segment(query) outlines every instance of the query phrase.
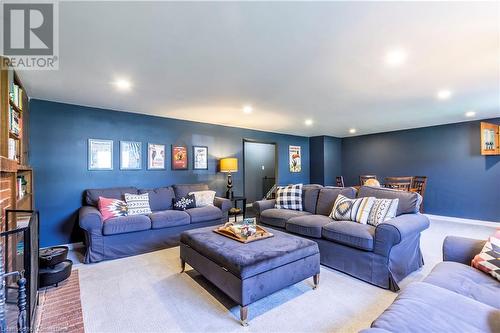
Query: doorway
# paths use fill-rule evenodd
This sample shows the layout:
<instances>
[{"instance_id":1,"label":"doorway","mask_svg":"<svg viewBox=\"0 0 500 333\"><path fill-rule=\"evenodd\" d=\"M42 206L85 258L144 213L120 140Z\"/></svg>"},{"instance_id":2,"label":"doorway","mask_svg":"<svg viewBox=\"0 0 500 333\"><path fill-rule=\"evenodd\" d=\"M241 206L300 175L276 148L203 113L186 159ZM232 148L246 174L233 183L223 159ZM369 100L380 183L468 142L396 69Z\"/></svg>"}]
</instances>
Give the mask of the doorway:
<instances>
[{"instance_id":1,"label":"doorway","mask_svg":"<svg viewBox=\"0 0 500 333\"><path fill-rule=\"evenodd\" d=\"M276 143L262 142L245 139L243 143L244 175L244 194L247 199L247 206L251 207L252 203L259 200L262 200L267 193L273 186L276 182L277 174L277 150Z\"/></svg>"}]
</instances>

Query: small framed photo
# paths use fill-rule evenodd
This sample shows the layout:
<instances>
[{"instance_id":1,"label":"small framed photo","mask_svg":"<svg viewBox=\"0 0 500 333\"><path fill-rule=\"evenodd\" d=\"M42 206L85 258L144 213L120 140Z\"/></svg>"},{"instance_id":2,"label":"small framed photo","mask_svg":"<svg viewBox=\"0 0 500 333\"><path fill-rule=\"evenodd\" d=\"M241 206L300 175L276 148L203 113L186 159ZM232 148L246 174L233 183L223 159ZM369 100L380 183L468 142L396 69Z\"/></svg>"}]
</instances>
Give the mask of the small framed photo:
<instances>
[{"instance_id":1,"label":"small framed photo","mask_svg":"<svg viewBox=\"0 0 500 333\"><path fill-rule=\"evenodd\" d=\"M142 143L140 142L124 141L120 141L120 170L138 170L142 169Z\"/></svg>"},{"instance_id":2,"label":"small framed photo","mask_svg":"<svg viewBox=\"0 0 500 333\"><path fill-rule=\"evenodd\" d=\"M208 170L208 147L204 146L193 146L193 170Z\"/></svg>"},{"instance_id":3,"label":"small framed photo","mask_svg":"<svg viewBox=\"0 0 500 333\"><path fill-rule=\"evenodd\" d=\"M113 170L113 140L88 139L88 170Z\"/></svg>"},{"instance_id":4,"label":"small framed photo","mask_svg":"<svg viewBox=\"0 0 500 333\"><path fill-rule=\"evenodd\" d=\"M172 153L171 160L172 166L172 170L187 170L188 168L188 157L187 146L173 145L172 144L171 155Z\"/></svg>"},{"instance_id":5,"label":"small framed photo","mask_svg":"<svg viewBox=\"0 0 500 333\"><path fill-rule=\"evenodd\" d=\"M165 145L161 144L156 144L148 143L148 169L151 170L161 170L165 169Z\"/></svg>"}]
</instances>

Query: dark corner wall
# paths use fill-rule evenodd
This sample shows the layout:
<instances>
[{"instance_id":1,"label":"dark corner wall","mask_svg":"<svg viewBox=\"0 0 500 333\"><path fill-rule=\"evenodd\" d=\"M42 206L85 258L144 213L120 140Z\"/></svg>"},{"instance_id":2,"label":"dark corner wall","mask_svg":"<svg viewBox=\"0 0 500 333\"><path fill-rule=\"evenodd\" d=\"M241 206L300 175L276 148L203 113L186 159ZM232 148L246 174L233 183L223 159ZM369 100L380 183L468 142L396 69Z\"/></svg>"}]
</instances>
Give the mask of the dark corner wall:
<instances>
[{"instance_id":1,"label":"dark corner wall","mask_svg":"<svg viewBox=\"0 0 500 333\"><path fill-rule=\"evenodd\" d=\"M329 136L317 136L313 137L310 137L309 141L310 153L310 179L311 183L319 184L327 186L332 186L336 185L336 176L342 175L342 140L343 139Z\"/></svg>"},{"instance_id":2,"label":"dark corner wall","mask_svg":"<svg viewBox=\"0 0 500 333\"><path fill-rule=\"evenodd\" d=\"M382 180L388 176L429 176L425 199L425 212L431 214L500 222L500 156L481 156L480 151L480 121L472 121L460 123L377 134L346 138L342 142L342 171L347 185L359 184L358 176L362 174L375 174ZM500 124L500 117L487 121Z\"/></svg>"},{"instance_id":3,"label":"dark corner wall","mask_svg":"<svg viewBox=\"0 0 500 333\"><path fill-rule=\"evenodd\" d=\"M34 168L35 182L35 204L40 213L40 232L41 246L45 246L82 241L82 236L77 224L77 212L82 203L82 192L88 188L100 188L122 186L135 186L141 188L151 188L180 183L191 183L202 182L207 183L221 195L225 192L225 175L217 171L218 159L225 157L237 157L239 161L239 172L233 174L235 195L241 195L243 188L243 138L276 143L278 152L278 184L299 183L309 183L309 139L304 137L257 131L178 120L32 99L30 103L31 122L30 141L30 164ZM89 138L114 140L113 155L114 171L87 171L87 143ZM120 171L119 166L119 140L137 141L142 142L143 158L143 169L136 171ZM147 143L166 144L166 170L147 171ZM170 165L170 144L183 144L188 146L189 160L189 171L172 171ZM209 154L209 170L192 170L192 145L208 146ZM302 149L302 173L290 173L288 165L288 145L300 145Z\"/></svg>"}]
</instances>

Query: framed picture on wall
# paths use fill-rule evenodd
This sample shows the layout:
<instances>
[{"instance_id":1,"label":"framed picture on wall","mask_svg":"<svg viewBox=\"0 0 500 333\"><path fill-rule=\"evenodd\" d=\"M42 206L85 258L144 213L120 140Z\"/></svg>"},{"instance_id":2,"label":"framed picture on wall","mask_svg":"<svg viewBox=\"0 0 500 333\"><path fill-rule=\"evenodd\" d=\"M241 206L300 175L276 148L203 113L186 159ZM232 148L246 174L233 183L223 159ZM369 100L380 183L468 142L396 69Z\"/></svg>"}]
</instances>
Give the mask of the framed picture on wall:
<instances>
[{"instance_id":1,"label":"framed picture on wall","mask_svg":"<svg viewBox=\"0 0 500 333\"><path fill-rule=\"evenodd\" d=\"M208 170L208 147L204 146L193 146L193 170Z\"/></svg>"},{"instance_id":2,"label":"framed picture on wall","mask_svg":"<svg viewBox=\"0 0 500 333\"><path fill-rule=\"evenodd\" d=\"M296 173L297 172L301 172L301 146L289 146L289 162L290 172Z\"/></svg>"},{"instance_id":3,"label":"framed picture on wall","mask_svg":"<svg viewBox=\"0 0 500 333\"><path fill-rule=\"evenodd\" d=\"M148 169L151 170L161 170L165 169L165 145L161 144L156 144L148 143Z\"/></svg>"},{"instance_id":4,"label":"framed picture on wall","mask_svg":"<svg viewBox=\"0 0 500 333\"><path fill-rule=\"evenodd\" d=\"M113 170L113 140L88 139L88 170Z\"/></svg>"},{"instance_id":5,"label":"framed picture on wall","mask_svg":"<svg viewBox=\"0 0 500 333\"><path fill-rule=\"evenodd\" d=\"M188 159L187 146L177 145L172 145L171 154L172 154L171 159L172 166L172 170L187 170L188 168Z\"/></svg>"},{"instance_id":6,"label":"framed picture on wall","mask_svg":"<svg viewBox=\"0 0 500 333\"><path fill-rule=\"evenodd\" d=\"M120 170L138 170L142 169L142 143L140 142L124 141L120 141Z\"/></svg>"}]
</instances>

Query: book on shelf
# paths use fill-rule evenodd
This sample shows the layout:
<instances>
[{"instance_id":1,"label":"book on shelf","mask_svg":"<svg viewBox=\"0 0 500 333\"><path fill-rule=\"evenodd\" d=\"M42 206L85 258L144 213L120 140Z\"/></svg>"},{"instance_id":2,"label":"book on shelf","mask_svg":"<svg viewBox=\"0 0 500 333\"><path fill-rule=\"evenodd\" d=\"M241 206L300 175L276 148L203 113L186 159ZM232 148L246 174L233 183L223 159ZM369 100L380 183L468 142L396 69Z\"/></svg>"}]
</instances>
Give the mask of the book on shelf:
<instances>
[{"instance_id":1,"label":"book on shelf","mask_svg":"<svg viewBox=\"0 0 500 333\"><path fill-rule=\"evenodd\" d=\"M14 105L21 110L23 109L23 95L24 93L21 87L14 83L12 83L11 86L10 97Z\"/></svg>"},{"instance_id":2,"label":"book on shelf","mask_svg":"<svg viewBox=\"0 0 500 333\"><path fill-rule=\"evenodd\" d=\"M19 136L20 135L21 127L21 119L20 115L16 110L11 107L9 109L9 131L14 134Z\"/></svg>"},{"instance_id":3,"label":"book on shelf","mask_svg":"<svg viewBox=\"0 0 500 333\"><path fill-rule=\"evenodd\" d=\"M8 158L12 160L17 160L17 152L18 140L17 140L10 138L8 140Z\"/></svg>"}]
</instances>

